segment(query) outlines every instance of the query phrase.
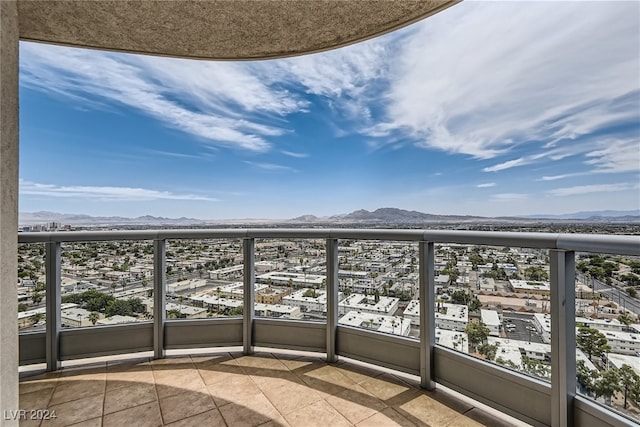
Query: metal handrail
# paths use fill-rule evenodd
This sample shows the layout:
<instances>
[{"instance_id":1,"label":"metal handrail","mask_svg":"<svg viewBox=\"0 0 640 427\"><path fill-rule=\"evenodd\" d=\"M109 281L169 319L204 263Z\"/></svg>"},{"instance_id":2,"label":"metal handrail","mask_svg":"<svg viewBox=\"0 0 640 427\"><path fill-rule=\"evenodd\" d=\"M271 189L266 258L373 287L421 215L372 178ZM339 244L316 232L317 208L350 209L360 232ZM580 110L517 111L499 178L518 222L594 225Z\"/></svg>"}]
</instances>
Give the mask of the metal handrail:
<instances>
[{"instance_id":1,"label":"metal handrail","mask_svg":"<svg viewBox=\"0 0 640 427\"><path fill-rule=\"evenodd\" d=\"M435 243L447 243L521 247L614 254L635 255L640 256L640 236L628 235L579 234L563 233L511 232L442 230L354 229L295 229L262 228L258 229L189 229L102 231L21 232L17 234L19 243L70 242L129 240L201 239L216 238L226 239L259 238L324 239L392 240L397 241L427 241Z\"/></svg>"}]
</instances>

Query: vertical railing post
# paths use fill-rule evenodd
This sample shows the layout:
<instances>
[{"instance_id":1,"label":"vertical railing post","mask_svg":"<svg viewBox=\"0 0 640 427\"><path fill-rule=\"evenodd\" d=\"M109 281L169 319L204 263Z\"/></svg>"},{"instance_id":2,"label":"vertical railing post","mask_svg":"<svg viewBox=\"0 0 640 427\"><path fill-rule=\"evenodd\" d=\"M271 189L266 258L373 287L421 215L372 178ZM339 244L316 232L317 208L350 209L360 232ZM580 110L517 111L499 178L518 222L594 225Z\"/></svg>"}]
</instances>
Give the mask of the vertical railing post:
<instances>
[{"instance_id":1,"label":"vertical railing post","mask_svg":"<svg viewBox=\"0 0 640 427\"><path fill-rule=\"evenodd\" d=\"M551 310L551 355L552 427L564 427L573 425L573 402L576 392L575 309L575 255L573 251L549 250L550 264Z\"/></svg>"},{"instance_id":2,"label":"vertical railing post","mask_svg":"<svg viewBox=\"0 0 640 427\"><path fill-rule=\"evenodd\" d=\"M433 354L435 343L435 296L434 292L435 286L435 251L433 242L420 241L419 244L419 284L420 316L420 367L421 387L430 390L435 389L434 374L434 365Z\"/></svg>"},{"instance_id":3,"label":"vertical railing post","mask_svg":"<svg viewBox=\"0 0 640 427\"><path fill-rule=\"evenodd\" d=\"M154 293L153 319L154 325L154 359L160 359L165 357L165 351L164 338L166 314L166 240L162 239L154 240L154 281L153 285Z\"/></svg>"},{"instance_id":4,"label":"vertical railing post","mask_svg":"<svg viewBox=\"0 0 640 427\"><path fill-rule=\"evenodd\" d=\"M326 346L327 362L334 363L338 361L336 343L338 319L338 239L326 239L326 293L327 297L326 318Z\"/></svg>"},{"instance_id":5,"label":"vertical railing post","mask_svg":"<svg viewBox=\"0 0 640 427\"><path fill-rule=\"evenodd\" d=\"M60 368L60 361L59 342L61 326L61 242L46 242L46 264L45 268L46 276L46 360L48 371L54 371Z\"/></svg>"},{"instance_id":6,"label":"vertical railing post","mask_svg":"<svg viewBox=\"0 0 640 427\"><path fill-rule=\"evenodd\" d=\"M243 354L248 355L253 354L253 322L255 315L254 311L255 303L254 289L255 277L255 238L244 238L243 243L244 283L243 292Z\"/></svg>"}]
</instances>

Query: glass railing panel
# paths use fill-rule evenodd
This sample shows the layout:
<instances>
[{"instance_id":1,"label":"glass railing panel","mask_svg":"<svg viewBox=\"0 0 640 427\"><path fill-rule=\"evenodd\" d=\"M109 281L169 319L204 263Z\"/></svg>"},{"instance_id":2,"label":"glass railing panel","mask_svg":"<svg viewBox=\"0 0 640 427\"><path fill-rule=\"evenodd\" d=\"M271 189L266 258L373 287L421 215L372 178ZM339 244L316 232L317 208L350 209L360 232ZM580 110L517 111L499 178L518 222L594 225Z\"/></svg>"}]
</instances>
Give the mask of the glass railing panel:
<instances>
[{"instance_id":1,"label":"glass railing panel","mask_svg":"<svg viewBox=\"0 0 640 427\"><path fill-rule=\"evenodd\" d=\"M99 242L66 242L61 244L61 281L60 285L61 305L60 319L62 328L101 326L139 322L153 319L152 295L153 291L153 245L151 241L101 241Z\"/></svg>"},{"instance_id":2,"label":"glass railing panel","mask_svg":"<svg viewBox=\"0 0 640 427\"><path fill-rule=\"evenodd\" d=\"M419 338L419 316L406 311L418 297L419 271L418 244L414 242L341 240L338 249L338 259L339 263L338 278L339 285L338 324L406 337Z\"/></svg>"},{"instance_id":3,"label":"glass railing panel","mask_svg":"<svg viewBox=\"0 0 640 427\"><path fill-rule=\"evenodd\" d=\"M45 302L46 298L45 247L44 243L18 244L18 326L20 332L44 331L46 323L46 311Z\"/></svg>"},{"instance_id":4,"label":"glass railing panel","mask_svg":"<svg viewBox=\"0 0 640 427\"><path fill-rule=\"evenodd\" d=\"M549 314L550 308L549 259L546 250L492 246L441 244L435 246L435 340L437 344L510 369L547 381L551 379L551 330ZM413 300L407 310L418 312L418 302Z\"/></svg>"},{"instance_id":5,"label":"glass railing panel","mask_svg":"<svg viewBox=\"0 0 640 427\"><path fill-rule=\"evenodd\" d=\"M491 331L486 342L475 346L475 355L521 373L547 382L551 382L551 331L550 302L551 292L549 254L547 250L528 248L491 247L472 247L469 255L474 273L470 283L475 284L475 296L481 305L479 323L484 324ZM470 334L470 341L474 340Z\"/></svg>"},{"instance_id":6,"label":"glass railing panel","mask_svg":"<svg viewBox=\"0 0 640 427\"><path fill-rule=\"evenodd\" d=\"M260 318L274 318L326 322L327 299L326 288L326 241L322 239L255 239L255 282L254 287L255 317Z\"/></svg>"},{"instance_id":7,"label":"glass railing panel","mask_svg":"<svg viewBox=\"0 0 640 427\"><path fill-rule=\"evenodd\" d=\"M243 283L244 275L243 242L239 239L185 239L181 240L168 240L166 248L166 306L167 320L242 316L243 311Z\"/></svg>"},{"instance_id":8,"label":"glass railing panel","mask_svg":"<svg viewBox=\"0 0 640 427\"><path fill-rule=\"evenodd\" d=\"M640 422L640 321L639 317L640 311L640 258L599 254L577 253L576 258L576 338L577 392L605 407L632 419L636 422Z\"/></svg>"}]
</instances>

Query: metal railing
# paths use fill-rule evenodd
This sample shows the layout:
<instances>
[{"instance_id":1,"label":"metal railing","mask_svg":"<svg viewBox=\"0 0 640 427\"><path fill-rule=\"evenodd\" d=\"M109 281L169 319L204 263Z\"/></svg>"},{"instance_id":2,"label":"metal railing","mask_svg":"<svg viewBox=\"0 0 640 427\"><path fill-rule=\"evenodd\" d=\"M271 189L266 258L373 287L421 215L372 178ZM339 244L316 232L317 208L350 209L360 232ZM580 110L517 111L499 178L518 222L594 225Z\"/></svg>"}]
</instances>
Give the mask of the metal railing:
<instances>
[{"instance_id":1,"label":"metal railing","mask_svg":"<svg viewBox=\"0 0 640 427\"><path fill-rule=\"evenodd\" d=\"M48 370L58 369L61 360L111 354L153 350L155 358L163 358L167 349L242 345L245 354L251 354L255 345L326 352L327 362L335 362L340 355L420 375L422 388L432 389L440 383L531 424L560 426L583 425L633 425L632 421L576 394L575 317L575 251L638 256L640 252L640 237L613 235L420 230L354 229L209 229L203 230L116 231L97 231L38 233L19 233L19 243L46 243L46 332L20 334L21 364L46 361ZM551 294L551 385L435 344L434 245L439 243L517 247L549 250ZM60 316L61 242L117 241L148 240L154 244L154 320L148 323L62 330ZM419 262L420 336L418 340L338 325L338 244L340 239L419 242ZM165 311L166 283L165 255L167 239L242 239L244 264L244 309L242 318L221 318L180 321L167 320ZM290 320L254 318L254 295L255 241L257 239L326 239L326 277L327 307L326 324Z\"/></svg>"}]
</instances>

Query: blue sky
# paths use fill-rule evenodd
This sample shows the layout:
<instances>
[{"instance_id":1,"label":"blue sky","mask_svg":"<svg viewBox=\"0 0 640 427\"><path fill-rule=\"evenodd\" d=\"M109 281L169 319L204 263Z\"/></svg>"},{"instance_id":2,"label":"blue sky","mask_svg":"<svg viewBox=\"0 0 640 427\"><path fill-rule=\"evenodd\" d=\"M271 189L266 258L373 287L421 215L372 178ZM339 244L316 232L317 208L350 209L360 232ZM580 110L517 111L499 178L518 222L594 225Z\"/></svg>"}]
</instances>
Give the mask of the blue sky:
<instances>
[{"instance_id":1,"label":"blue sky","mask_svg":"<svg viewBox=\"0 0 640 427\"><path fill-rule=\"evenodd\" d=\"M640 2L478 2L468 1L399 31L341 49L296 58L249 62L212 62L132 55L20 42L20 212L49 211L98 215L190 217L205 219L258 218L290 218L304 214L323 216L381 207L394 207L438 214L501 215L558 214L589 210L628 210L640 208Z\"/></svg>"}]
</instances>

